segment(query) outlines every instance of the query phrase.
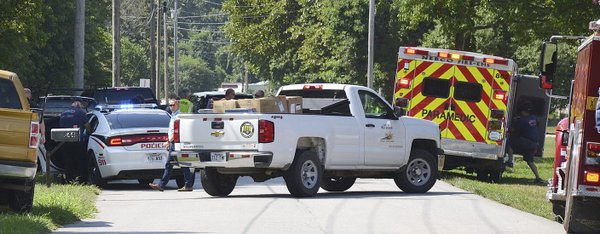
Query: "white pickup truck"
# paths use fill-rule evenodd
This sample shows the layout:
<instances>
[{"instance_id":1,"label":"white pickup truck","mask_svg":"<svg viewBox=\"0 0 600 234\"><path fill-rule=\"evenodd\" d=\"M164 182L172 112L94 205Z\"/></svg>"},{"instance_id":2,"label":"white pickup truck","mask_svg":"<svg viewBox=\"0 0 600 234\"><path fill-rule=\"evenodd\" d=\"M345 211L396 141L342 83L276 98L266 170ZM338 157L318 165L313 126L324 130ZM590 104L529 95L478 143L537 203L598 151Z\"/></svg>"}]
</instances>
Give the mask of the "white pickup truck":
<instances>
[{"instance_id":1,"label":"white pickup truck","mask_svg":"<svg viewBox=\"0 0 600 234\"><path fill-rule=\"evenodd\" d=\"M435 184L444 161L443 153L440 148L440 127L435 123L410 117L400 117L386 101L372 90L363 86L336 84L296 84L279 88L278 95L301 96L303 103L303 114L293 114L229 113L219 114L179 114L175 122L175 150L171 155L181 167L201 168L201 179L204 190L212 196L227 196L232 192L239 176L250 176L258 183L272 178L283 176L291 196L300 197L314 196L320 188L329 191L344 191L350 188L357 178L393 178L399 189L409 193L425 193Z\"/></svg>"}]
</instances>

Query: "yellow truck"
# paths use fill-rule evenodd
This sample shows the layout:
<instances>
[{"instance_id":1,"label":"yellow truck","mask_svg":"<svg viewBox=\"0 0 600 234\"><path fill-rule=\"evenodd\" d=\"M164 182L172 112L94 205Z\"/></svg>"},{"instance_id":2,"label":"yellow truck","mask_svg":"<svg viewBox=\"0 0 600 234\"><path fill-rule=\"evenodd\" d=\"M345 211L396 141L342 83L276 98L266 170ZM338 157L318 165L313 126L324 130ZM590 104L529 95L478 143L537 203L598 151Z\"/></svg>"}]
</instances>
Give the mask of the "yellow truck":
<instances>
[{"instance_id":1,"label":"yellow truck","mask_svg":"<svg viewBox=\"0 0 600 234\"><path fill-rule=\"evenodd\" d=\"M39 116L31 110L23 89L21 82L16 74L8 71L0 70L0 205L7 205L13 210L19 212L27 212L31 210L33 203L36 169L37 171L37 150L40 137L39 130L40 126L39 121Z\"/></svg>"}]
</instances>

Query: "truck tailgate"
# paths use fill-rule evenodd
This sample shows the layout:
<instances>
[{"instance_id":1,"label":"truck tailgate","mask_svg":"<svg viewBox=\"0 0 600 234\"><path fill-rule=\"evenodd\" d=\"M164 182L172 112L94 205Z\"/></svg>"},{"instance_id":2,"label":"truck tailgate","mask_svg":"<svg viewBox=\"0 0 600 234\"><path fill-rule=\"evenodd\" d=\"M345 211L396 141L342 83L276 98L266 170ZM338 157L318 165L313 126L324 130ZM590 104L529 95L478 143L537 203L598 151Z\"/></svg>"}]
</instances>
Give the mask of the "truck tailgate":
<instances>
[{"instance_id":1,"label":"truck tailgate","mask_svg":"<svg viewBox=\"0 0 600 234\"><path fill-rule=\"evenodd\" d=\"M0 160L36 162L36 150L29 148L29 134L31 122L35 114L26 111L9 109L0 109Z\"/></svg>"},{"instance_id":2,"label":"truck tailgate","mask_svg":"<svg viewBox=\"0 0 600 234\"><path fill-rule=\"evenodd\" d=\"M178 114L179 121L180 144L179 150L256 150L258 141L258 126L259 114Z\"/></svg>"}]
</instances>

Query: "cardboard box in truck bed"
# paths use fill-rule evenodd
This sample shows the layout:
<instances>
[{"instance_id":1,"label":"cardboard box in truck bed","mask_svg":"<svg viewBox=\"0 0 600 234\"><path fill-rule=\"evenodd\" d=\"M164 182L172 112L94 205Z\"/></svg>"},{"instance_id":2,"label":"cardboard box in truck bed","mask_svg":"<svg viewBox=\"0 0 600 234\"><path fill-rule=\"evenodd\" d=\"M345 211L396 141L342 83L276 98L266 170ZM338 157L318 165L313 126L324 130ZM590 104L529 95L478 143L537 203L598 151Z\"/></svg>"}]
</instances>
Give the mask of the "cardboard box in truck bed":
<instances>
[{"instance_id":1,"label":"cardboard box in truck bed","mask_svg":"<svg viewBox=\"0 0 600 234\"><path fill-rule=\"evenodd\" d=\"M247 99L237 100L237 104L240 108L255 109L257 113L289 113L287 102L285 96L281 96L277 97L269 97L254 99Z\"/></svg>"}]
</instances>

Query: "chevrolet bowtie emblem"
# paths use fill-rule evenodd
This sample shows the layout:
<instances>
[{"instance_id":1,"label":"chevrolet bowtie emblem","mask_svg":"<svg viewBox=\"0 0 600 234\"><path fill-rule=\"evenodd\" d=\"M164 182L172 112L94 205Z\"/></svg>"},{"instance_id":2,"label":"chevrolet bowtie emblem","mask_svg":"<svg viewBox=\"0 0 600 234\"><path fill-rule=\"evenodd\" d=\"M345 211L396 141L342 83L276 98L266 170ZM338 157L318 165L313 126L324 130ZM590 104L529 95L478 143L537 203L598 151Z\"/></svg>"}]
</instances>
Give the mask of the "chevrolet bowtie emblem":
<instances>
[{"instance_id":1,"label":"chevrolet bowtie emblem","mask_svg":"<svg viewBox=\"0 0 600 234\"><path fill-rule=\"evenodd\" d=\"M216 137L220 137L224 136L225 132L221 131L215 131L213 132L209 135Z\"/></svg>"}]
</instances>

